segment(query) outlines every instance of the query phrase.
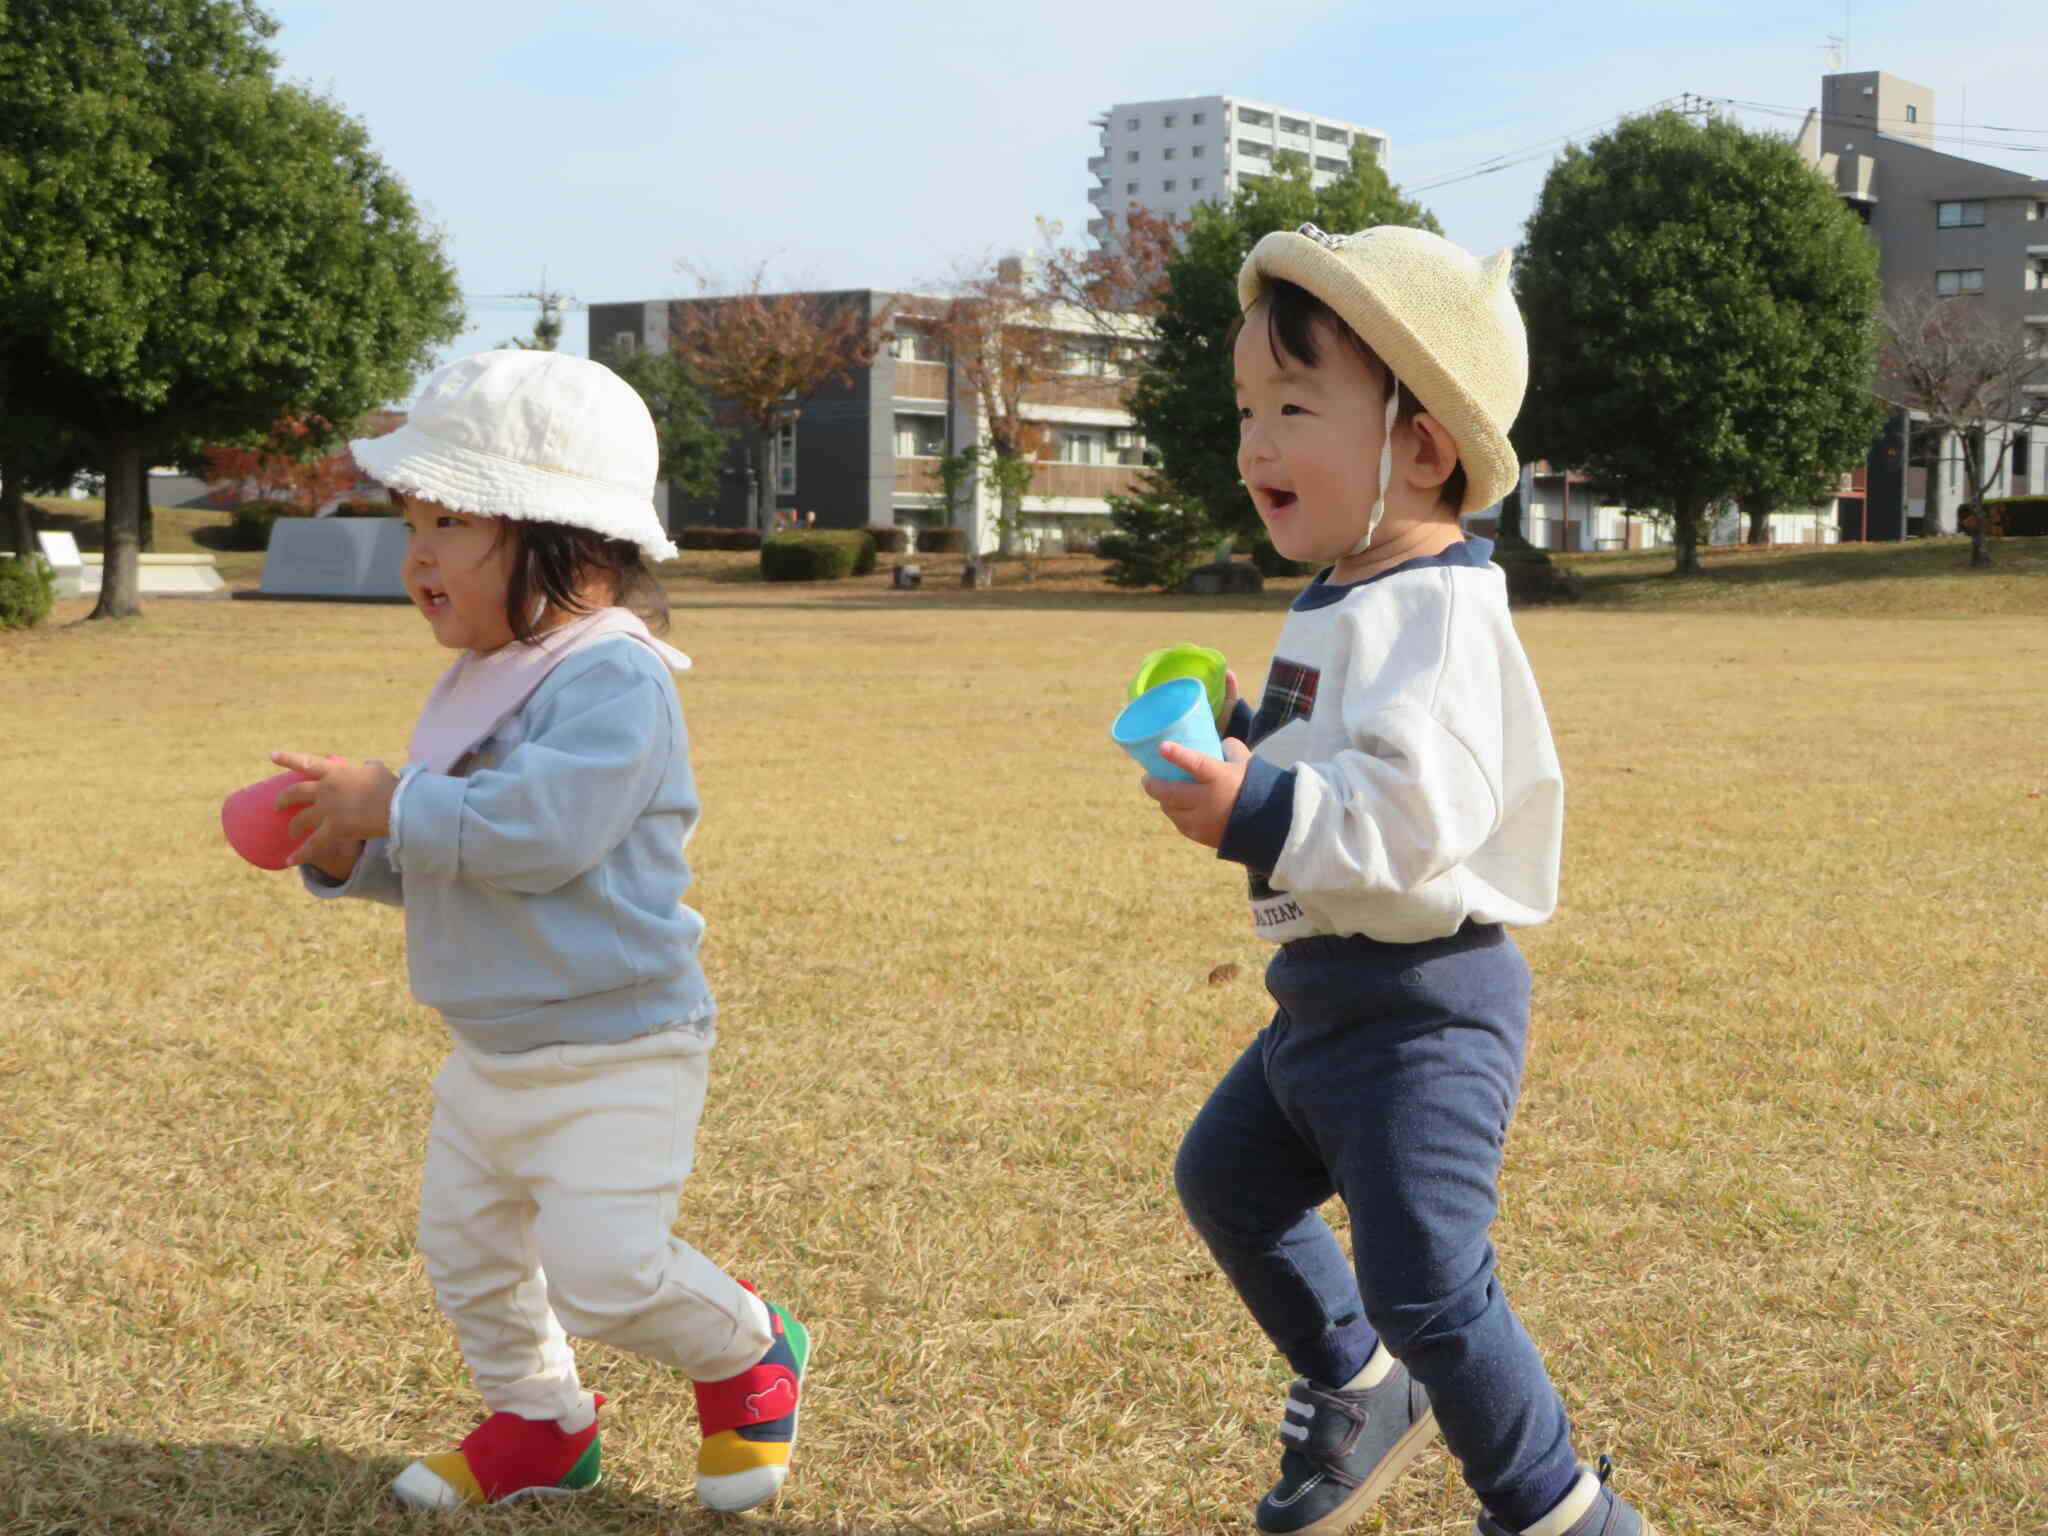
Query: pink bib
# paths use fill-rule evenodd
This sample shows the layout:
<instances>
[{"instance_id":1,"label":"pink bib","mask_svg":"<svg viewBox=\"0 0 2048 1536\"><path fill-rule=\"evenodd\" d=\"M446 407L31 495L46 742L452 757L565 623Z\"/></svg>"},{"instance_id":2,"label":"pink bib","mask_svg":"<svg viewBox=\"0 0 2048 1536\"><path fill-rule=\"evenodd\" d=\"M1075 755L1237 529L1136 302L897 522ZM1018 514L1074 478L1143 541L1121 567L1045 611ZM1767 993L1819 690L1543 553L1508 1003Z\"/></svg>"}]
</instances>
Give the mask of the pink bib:
<instances>
[{"instance_id":1,"label":"pink bib","mask_svg":"<svg viewBox=\"0 0 2048 1536\"><path fill-rule=\"evenodd\" d=\"M443 775L517 712L555 667L592 642L616 634L629 635L652 649L674 672L690 668L690 658L656 638L638 617L621 608L608 607L547 632L534 644L513 642L489 654L466 652L447 669L432 689L411 738L407 763Z\"/></svg>"}]
</instances>

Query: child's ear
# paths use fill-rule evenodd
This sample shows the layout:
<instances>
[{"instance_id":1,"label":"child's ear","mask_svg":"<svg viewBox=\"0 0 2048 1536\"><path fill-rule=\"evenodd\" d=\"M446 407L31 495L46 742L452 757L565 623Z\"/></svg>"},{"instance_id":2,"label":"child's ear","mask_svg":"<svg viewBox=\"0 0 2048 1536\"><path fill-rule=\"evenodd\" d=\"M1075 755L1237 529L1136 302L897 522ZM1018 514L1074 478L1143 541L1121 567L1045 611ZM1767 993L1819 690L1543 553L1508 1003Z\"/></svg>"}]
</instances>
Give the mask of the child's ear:
<instances>
[{"instance_id":1,"label":"child's ear","mask_svg":"<svg viewBox=\"0 0 2048 1536\"><path fill-rule=\"evenodd\" d=\"M1455 440L1439 420L1429 412L1420 412L1410 420L1414 444L1409 476L1410 482L1418 489L1433 491L1442 486L1457 467L1458 455Z\"/></svg>"}]
</instances>

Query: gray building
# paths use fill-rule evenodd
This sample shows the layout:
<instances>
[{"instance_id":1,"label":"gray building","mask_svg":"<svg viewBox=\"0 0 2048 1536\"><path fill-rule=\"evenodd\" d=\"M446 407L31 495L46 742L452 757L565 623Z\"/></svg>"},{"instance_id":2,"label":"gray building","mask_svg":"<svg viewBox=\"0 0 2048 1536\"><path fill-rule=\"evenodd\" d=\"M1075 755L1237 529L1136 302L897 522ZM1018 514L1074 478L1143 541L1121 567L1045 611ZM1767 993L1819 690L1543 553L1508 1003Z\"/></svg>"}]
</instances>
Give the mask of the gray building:
<instances>
[{"instance_id":1,"label":"gray building","mask_svg":"<svg viewBox=\"0 0 2048 1536\"><path fill-rule=\"evenodd\" d=\"M983 440L985 423L973 389L927 319L937 301L929 297L868 289L811 294L822 302L860 305L871 318L889 317L891 338L868 366L798 402L777 433L773 462L775 512L814 517L819 528L956 524L969 528L972 550L994 545L996 504L987 476L975 476L958 509L943 507L938 470L940 458ZM1134 355L1082 318L1049 311L1042 323L1062 340L1064 369L1029 386L1022 413L1041 428L1042 443L1030 491L1022 501L1023 533L1048 551L1083 545L1107 524L1109 494L1133 494L1144 473L1144 447L1122 402L1122 384ZM716 499L699 504L661 487L661 506L671 532L690 525L750 526L756 476L751 436L744 427L733 434ZM720 302L714 298L591 304L589 311L590 351L598 360L617 350L668 349L673 314L680 306Z\"/></svg>"},{"instance_id":2,"label":"gray building","mask_svg":"<svg viewBox=\"0 0 2048 1536\"><path fill-rule=\"evenodd\" d=\"M2048 181L1941 151L1935 92L1913 82L1875 71L1823 76L1820 109L1808 114L1799 136L1800 149L1866 224L1879 254L1885 294L1920 293L1971 303L2034 335L2044 360L2037 391L2048 397ZM1951 529L1963 486L1957 445L1914 437L1913 424L1897 417L1868 463L1865 529L1870 537L1896 537L1924 517L1929 532ZM2048 430L2003 429L2012 449L1991 491L2001 493L2048 490Z\"/></svg>"}]
</instances>

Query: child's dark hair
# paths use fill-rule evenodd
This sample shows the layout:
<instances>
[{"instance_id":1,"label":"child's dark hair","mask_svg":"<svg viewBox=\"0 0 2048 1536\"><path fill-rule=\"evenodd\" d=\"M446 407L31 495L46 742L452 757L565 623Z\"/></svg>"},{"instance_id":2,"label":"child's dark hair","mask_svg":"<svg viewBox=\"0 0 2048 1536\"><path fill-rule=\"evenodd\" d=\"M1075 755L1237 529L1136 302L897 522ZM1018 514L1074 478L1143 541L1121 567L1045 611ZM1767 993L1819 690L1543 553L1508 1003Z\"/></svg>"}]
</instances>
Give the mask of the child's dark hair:
<instances>
[{"instance_id":1,"label":"child's dark hair","mask_svg":"<svg viewBox=\"0 0 2048 1536\"><path fill-rule=\"evenodd\" d=\"M1363 360L1382 380L1392 372L1384 361L1329 305L1302 286L1286 280L1268 279L1264 293L1266 338L1276 362L1291 357L1311 368L1320 362L1320 348L1316 334L1318 325L1326 321L1337 338ZM1465 466L1459 461L1439 489L1438 503L1456 509L1463 505L1468 483ZM1406 423L1423 412L1424 406L1405 381L1397 381L1399 401L1396 421ZM1250 311L1243 311L1233 322L1223 343L1226 351L1235 347Z\"/></svg>"},{"instance_id":2,"label":"child's dark hair","mask_svg":"<svg viewBox=\"0 0 2048 1536\"><path fill-rule=\"evenodd\" d=\"M539 619L547 607L572 615L595 611L576 592L590 572L601 572L616 584L616 604L635 614L655 633L666 634L669 627L667 594L644 564L638 545L590 530L561 524L508 518L501 521L498 538L512 540L514 553L507 589L507 622L516 641L537 644Z\"/></svg>"}]
</instances>

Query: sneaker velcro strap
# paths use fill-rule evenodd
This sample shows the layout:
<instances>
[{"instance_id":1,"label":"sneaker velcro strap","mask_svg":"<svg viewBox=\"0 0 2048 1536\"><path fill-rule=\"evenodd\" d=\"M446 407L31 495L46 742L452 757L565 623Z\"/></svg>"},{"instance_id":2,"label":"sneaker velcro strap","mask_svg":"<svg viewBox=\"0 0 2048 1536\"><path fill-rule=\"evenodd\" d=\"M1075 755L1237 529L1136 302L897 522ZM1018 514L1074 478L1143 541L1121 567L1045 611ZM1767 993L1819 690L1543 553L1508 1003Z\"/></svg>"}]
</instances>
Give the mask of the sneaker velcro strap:
<instances>
[{"instance_id":1,"label":"sneaker velcro strap","mask_svg":"<svg viewBox=\"0 0 2048 1536\"><path fill-rule=\"evenodd\" d=\"M1331 1478L1349 1487L1359 1480L1345 1470L1341 1461L1354 1450L1370 1416L1363 1405L1365 1394L1326 1390L1303 1379L1292 1384L1280 1437L1284 1445L1310 1459Z\"/></svg>"},{"instance_id":2,"label":"sneaker velcro strap","mask_svg":"<svg viewBox=\"0 0 2048 1536\"><path fill-rule=\"evenodd\" d=\"M694 1383L701 1433L707 1438L722 1431L771 1422L789 1416L796 1408L799 1381L795 1372L782 1364L765 1362L735 1376L718 1381Z\"/></svg>"}]
</instances>

